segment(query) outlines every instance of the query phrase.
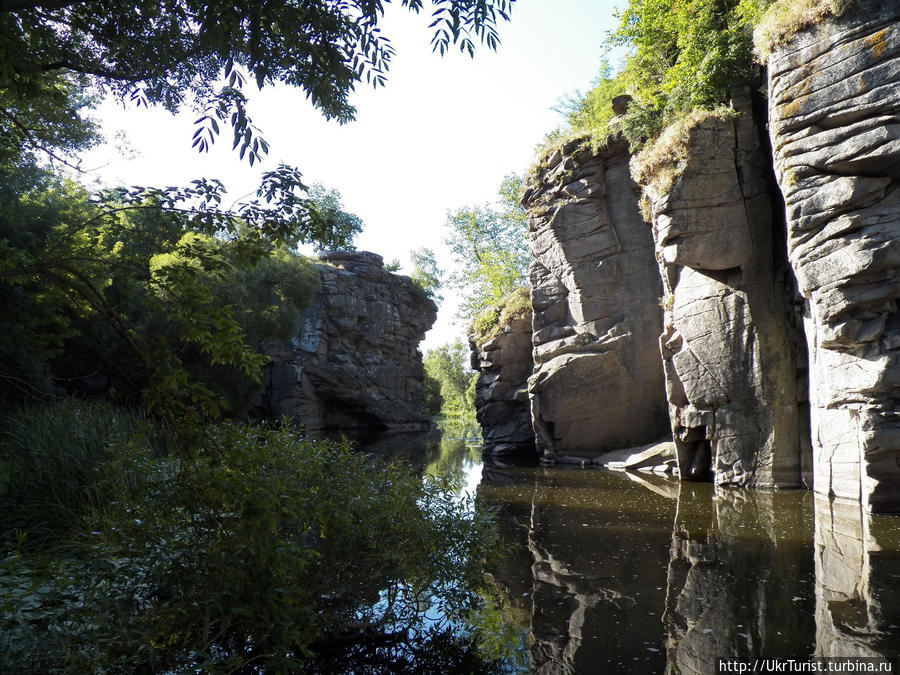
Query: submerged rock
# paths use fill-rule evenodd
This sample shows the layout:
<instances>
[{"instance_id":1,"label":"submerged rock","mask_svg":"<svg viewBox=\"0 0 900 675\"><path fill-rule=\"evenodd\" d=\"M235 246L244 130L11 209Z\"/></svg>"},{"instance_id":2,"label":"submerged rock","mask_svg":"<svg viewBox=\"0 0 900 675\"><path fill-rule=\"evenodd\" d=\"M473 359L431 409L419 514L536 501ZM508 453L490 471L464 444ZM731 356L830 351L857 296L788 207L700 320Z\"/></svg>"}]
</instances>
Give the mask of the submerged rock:
<instances>
[{"instance_id":1,"label":"submerged rock","mask_svg":"<svg viewBox=\"0 0 900 675\"><path fill-rule=\"evenodd\" d=\"M287 416L310 430L326 429L417 430L428 428L432 422L425 408L423 388L424 371L418 345L436 319L436 306L409 279L386 271L381 256L367 252L341 252L324 256L317 268L321 276L321 284L312 305L301 317L297 335L289 341L266 341L264 351L272 358L266 389L259 402L266 414L275 417Z\"/></svg>"},{"instance_id":2,"label":"submerged rock","mask_svg":"<svg viewBox=\"0 0 900 675\"><path fill-rule=\"evenodd\" d=\"M660 438L666 430L663 379L656 340L662 325L658 303L660 285L650 234L639 213L637 189L629 174L627 143L611 138L607 146L595 152L575 141L551 155L529 181L524 198L534 259L531 267L534 371L529 381L530 410L538 448L544 459L552 462L565 455L593 456L614 448L635 446Z\"/></svg>"},{"instance_id":3,"label":"submerged rock","mask_svg":"<svg viewBox=\"0 0 900 675\"><path fill-rule=\"evenodd\" d=\"M796 486L801 483L801 420L805 413L798 401L796 354L800 339L792 339L790 287L787 262L775 255L773 240L773 208L768 188L766 159L747 103L737 113L703 113L667 129L659 141L635 158L631 166L643 187L645 210L649 212L664 291L665 327L659 342L666 376L666 391L681 477L757 487Z\"/></svg>"},{"instance_id":4,"label":"submerged rock","mask_svg":"<svg viewBox=\"0 0 900 675\"><path fill-rule=\"evenodd\" d=\"M867 509L900 512L900 313L900 129L900 5L894 0L858 0L840 17L831 19L803 30L773 50L769 63L770 128L777 177L786 202L789 256L805 303L805 323L808 346L812 439L814 451L814 490L863 501Z\"/></svg>"}]
</instances>

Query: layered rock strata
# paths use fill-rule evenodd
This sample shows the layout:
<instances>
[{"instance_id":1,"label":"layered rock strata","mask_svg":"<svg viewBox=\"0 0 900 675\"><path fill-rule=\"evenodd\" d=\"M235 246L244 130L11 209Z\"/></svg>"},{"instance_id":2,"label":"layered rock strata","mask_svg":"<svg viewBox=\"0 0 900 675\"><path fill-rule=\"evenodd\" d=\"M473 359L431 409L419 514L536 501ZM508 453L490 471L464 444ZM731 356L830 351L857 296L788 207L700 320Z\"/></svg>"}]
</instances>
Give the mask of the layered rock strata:
<instances>
[{"instance_id":1,"label":"layered rock strata","mask_svg":"<svg viewBox=\"0 0 900 675\"><path fill-rule=\"evenodd\" d=\"M658 302L660 283L653 255L653 243L638 210L638 191L629 174L627 143L611 138L607 146L596 152L575 140L552 154L530 178L522 201L527 211L533 259L530 272L532 290L534 371L529 381L531 413L538 449L545 461L556 461L560 455L594 456L613 448L634 446L660 438L666 431L663 380L657 345L661 324Z\"/></svg>"},{"instance_id":2,"label":"layered rock strata","mask_svg":"<svg viewBox=\"0 0 900 675\"><path fill-rule=\"evenodd\" d=\"M649 213L664 292L664 328L660 341L671 422L681 477L702 480L712 477L715 483L761 487L796 486L801 484L801 421L806 413L798 399L796 352L803 340L792 339L790 286L786 261L779 265L773 247L773 214L765 155L748 104L734 114L705 114L691 118L664 133L659 142L634 159L633 170L643 186L645 211Z\"/></svg>"},{"instance_id":3,"label":"layered rock strata","mask_svg":"<svg viewBox=\"0 0 900 675\"><path fill-rule=\"evenodd\" d=\"M809 27L774 49L769 61L770 127L777 176L786 202L789 257L806 303L805 320L808 345L812 436L814 451L814 488L817 492L863 501L867 509L900 512L900 273L900 26L900 5L894 0L858 0L840 17Z\"/></svg>"},{"instance_id":4,"label":"layered rock strata","mask_svg":"<svg viewBox=\"0 0 900 675\"><path fill-rule=\"evenodd\" d=\"M436 306L406 277L395 275L385 270L381 256L366 252L341 252L325 256L317 267L322 281L311 306L301 317L297 335L289 341L268 341L263 349L271 358L268 382L259 404L266 414L276 417L287 416L309 429L421 430L430 427L430 419L425 409L423 387L424 371L418 345L436 318Z\"/></svg>"},{"instance_id":5,"label":"layered rock strata","mask_svg":"<svg viewBox=\"0 0 900 675\"><path fill-rule=\"evenodd\" d=\"M532 371L531 351L532 347L531 316L512 320L500 333L481 344L471 341L472 368L478 371L475 405L477 419L482 428L483 454L502 456L517 455L533 456L535 452L535 441L530 418L530 406L528 396L528 379Z\"/></svg>"}]
</instances>

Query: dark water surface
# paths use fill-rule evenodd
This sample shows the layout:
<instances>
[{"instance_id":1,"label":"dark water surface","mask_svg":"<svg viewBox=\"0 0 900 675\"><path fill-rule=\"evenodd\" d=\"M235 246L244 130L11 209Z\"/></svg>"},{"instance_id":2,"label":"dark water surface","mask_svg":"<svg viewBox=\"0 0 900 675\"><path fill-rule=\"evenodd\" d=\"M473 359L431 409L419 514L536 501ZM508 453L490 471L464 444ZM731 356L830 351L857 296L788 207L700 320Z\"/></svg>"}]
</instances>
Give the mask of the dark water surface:
<instances>
[{"instance_id":1,"label":"dark water surface","mask_svg":"<svg viewBox=\"0 0 900 675\"><path fill-rule=\"evenodd\" d=\"M487 461L482 465L472 429L453 427L411 443L405 455L426 473L452 475L464 489L476 490L478 502L495 508L502 533L513 549L504 563L488 571L505 595L505 617L520 629L531 673L715 673L715 657L757 657L805 659L814 656L886 656L893 659L896 674L900 652L900 517L865 515L856 504L831 502L805 491L756 492L743 490L713 491L711 484L681 483L652 474L520 465Z\"/></svg>"}]
</instances>

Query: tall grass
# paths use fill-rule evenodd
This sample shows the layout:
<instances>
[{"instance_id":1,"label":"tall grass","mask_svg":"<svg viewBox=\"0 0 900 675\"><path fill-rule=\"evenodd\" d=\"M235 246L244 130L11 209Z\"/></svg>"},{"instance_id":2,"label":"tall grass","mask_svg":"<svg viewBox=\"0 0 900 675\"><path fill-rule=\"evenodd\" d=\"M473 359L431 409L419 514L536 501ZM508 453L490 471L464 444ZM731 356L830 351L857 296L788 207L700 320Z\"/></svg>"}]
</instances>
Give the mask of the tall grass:
<instances>
[{"instance_id":1,"label":"tall grass","mask_svg":"<svg viewBox=\"0 0 900 675\"><path fill-rule=\"evenodd\" d=\"M0 419L0 542L17 541L32 550L49 545L74 530L84 514L101 507L110 499L134 486L137 473L133 458L152 453L152 436L148 425L139 413L98 402L63 402L46 405L31 405L13 410Z\"/></svg>"}]
</instances>

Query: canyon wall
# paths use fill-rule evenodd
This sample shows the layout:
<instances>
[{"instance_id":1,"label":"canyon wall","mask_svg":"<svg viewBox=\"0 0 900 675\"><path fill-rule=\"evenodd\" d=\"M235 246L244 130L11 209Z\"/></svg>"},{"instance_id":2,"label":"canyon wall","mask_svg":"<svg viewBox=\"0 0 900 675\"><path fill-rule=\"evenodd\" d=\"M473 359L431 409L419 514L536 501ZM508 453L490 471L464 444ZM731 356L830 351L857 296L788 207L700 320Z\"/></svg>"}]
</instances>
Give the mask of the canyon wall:
<instances>
[{"instance_id":1,"label":"canyon wall","mask_svg":"<svg viewBox=\"0 0 900 675\"><path fill-rule=\"evenodd\" d=\"M533 317L533 371L528 388L537 447L544 460L555 461L562 455L592 457L612 448L633 446L660 438L666 431L663 378L656 340L662 328L659 307L660 283L653 255L653 242L638 210L638 192L629 172L627 143L611 138L607 146L595 152L580 139L569 143L546 158L528 180L522 202L527 209L533 259L530 274Z\"/></svg>"},{"instance_id":2,"label":"canyon wall","mask_svg":"<svg viewBox=\"0 0 900 675\"><path fill-rule=\"evenodd\" d=\"M436 306L409 279L386 271L381 256L366 252L341 252L324 256L316 266L321 276L321 283L311 306L301 317L297 335L289 341L267 341L262 347L271 359L266 386L257 404L265 415L277 418L285 416L301 424L308 430L324 429L405 431L427 429L431 423L424 402L422 356L417 347L436 318Z\"/></svg>"},{"instance_id":3,"label":"canyon wall","mask_svg":"<svg viewBox=\"0 0 900 675\"><path fill-rule=\"evenodd\" d=\"M900 5L894 0L858 0L840 18L832 18L802 30L772 52L769 62L770 129L777 177L786 202L788 251L805 305L815 491L858 500L872 510L900 511L900 322L897 303L900 298L900 40Z\"/></svg>"},{"instance_id":4,"label":"canyon wall","mask_svg":"<svg viewBox=\"0 0 900 675\"><path fill-rule=\"evenodd\" d=\"M643 209L652 227L664 295L664 330L659 340L672 428L681 478L757 487L796 486L801 485L801 426L805 411L798 399L796 351L802 341L791 336L791 279L783 250L775 251L773 240L773 202L768 187L768 164L747 98L727 112L695 114L665 130L660 139L632 160L632 169L643 188Z\"/></svg>"},{"instance_id":5,"label":"canyon wall","mask_svg":"<svg viewBox=\"0 0 900 675\"><path fill-rule=\"evenodd\" d=\"M535 456L535 439L531 422L528 395L528 380L532 371L531 351L532 347L532 334L531 319L530 315L517 318L502 327L498 334L483 341L470 339L470 348L472 356L472 368L479 372L476 388L475 406L477 419L482 428L483 453L487 455L504 456L512 455Z\"/></svg>"},{"instance_id":6,"label":"canyon wall","mask_svg":"<svg viewBox=\"0 0 900 675\"><path fill-rule=\"evenodd\" d=\"M531 269L533 370L527 387L537 448L544 461L593 457L615 447L635 446L660 437L667 407L682 479L713 479L716 484L771 488L805 485L828 497L856 500L868 511L900 512L900 165L900 5L894 0L855 0L840 14L812 22L773 48L768 63L768 100L751 107L749 94L737 92L730 111L697 113L668 129L654 154L634 160L632 173L643 189L645 224L639 212L626 142L613 137L599 150L584 139L572 140L544 158L527 183L524 198L534 259Z\"/></svg>"}]
</instances>

